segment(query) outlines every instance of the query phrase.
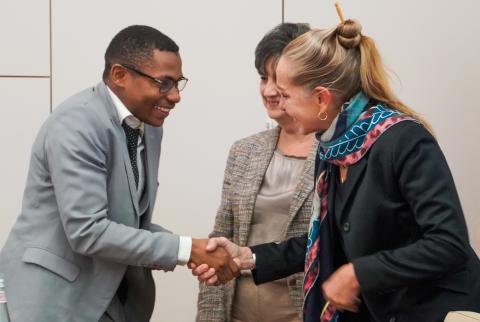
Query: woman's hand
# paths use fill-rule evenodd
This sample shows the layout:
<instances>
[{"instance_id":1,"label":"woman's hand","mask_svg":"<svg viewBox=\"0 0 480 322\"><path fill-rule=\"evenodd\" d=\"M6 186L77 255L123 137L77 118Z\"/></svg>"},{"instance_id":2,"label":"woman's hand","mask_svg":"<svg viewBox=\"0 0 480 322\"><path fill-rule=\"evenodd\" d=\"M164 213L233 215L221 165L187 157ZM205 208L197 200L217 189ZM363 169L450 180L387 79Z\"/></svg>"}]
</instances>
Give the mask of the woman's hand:
<instances>
[{"instance_id":1,"label":"woman's hand","mask_svg":"<svg viewBox=\"0 0 480 322\"><path fill-rule=\"evenodd\" d=\"M360 301L359 297L360 290L360 286L354 270L354 267L352 263L348 263L339 268L322 284L322 288L325 300L329 301L332 306L339 310L346 310L354 312L358 312Z\"/></svg>"},{"instance_id":2,"label":"woman's hand","mask_svg":"<svg viewBox=\"0 0 480 322\"><path fill-rule=\"evenodd\" d=\"M240 247L224 237L217 237L215 238L210 238L206 247L206 251L211 252L215 251L220 247L226 250L233 260L239 269L253 269L254 265L253 260L253 255L249 247ZM192 274L197 277L199 281L204 282L208 285L215 285L224 284L227 280L222 280L218 275L214 268L210 267L206 264L198 265L192 262L189 262L188 267L192 270Z\"/></svg>"}]
</instances>

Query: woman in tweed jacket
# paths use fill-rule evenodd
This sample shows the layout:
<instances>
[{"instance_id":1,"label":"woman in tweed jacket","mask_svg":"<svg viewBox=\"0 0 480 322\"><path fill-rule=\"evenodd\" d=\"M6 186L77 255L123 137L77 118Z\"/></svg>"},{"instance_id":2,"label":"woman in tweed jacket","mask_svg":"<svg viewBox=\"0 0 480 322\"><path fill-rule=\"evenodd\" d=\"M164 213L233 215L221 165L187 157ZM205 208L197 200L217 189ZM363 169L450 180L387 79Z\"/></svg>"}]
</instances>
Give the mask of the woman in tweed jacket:
<instances>
[{"instance_id":1,"label":"woman in tweed jacket","mask_svg":"<svg viewBox=\"0 0 480 322\"><path fill-rule=\"evenodd\" d=\"M249 245L261 242L281 240L301 235L307 231L310 218L316 141L312 135L299 135L294 121L278 108L279 97L272 74L273 68L284 47L293 39L309 30L309 25L285 23L276 27L266 34L257 46L255 53L255 65L261 77L260 92L269 117L278 122L279 127L259 133L240 140L233 144L228 158L223 185L221 204L216 216L214 229L210 236L225 236L240 246ZM301 321L303 273L298 273L263 291L247 281L250 276L243 276L220 287L214 287L201 284L198 299L197 322L250 322L255 321L296 322ZM283 180L291 183L289 188L274 186ZM283 200L271 199L272 189L274 194L281 195ZM269 224L257 225L262 219L271 222ZM262 194L271 193L266 199ZM270 183L271 188L265 187ZM283 217L277 214L282 213ZM275 215L275 220L271 219Z\"/></svg>"}]
</instances>

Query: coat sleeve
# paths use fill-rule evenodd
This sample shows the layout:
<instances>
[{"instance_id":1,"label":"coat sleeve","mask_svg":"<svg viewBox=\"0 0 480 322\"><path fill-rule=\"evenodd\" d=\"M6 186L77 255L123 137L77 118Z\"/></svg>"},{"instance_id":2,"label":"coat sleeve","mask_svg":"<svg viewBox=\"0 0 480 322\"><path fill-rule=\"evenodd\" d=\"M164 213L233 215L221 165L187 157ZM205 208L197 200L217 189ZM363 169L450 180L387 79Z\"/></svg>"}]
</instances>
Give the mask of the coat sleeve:
<instances>
[{"instance_id":1,"label":"coat sleeve","mask_svg":"<svg viewBox=\"0 0 480 322\"><path fill-rule=\"evenodd\" d=\"M232 206L234 183L234 177L237 170L235 165L237 144L234 144L230 150L224 174L222 190L221 203L218 209L215 220L214 228L209 237L218 237L222 236L232 240L233 236L233 224L234 216ZM228 320L226 307L227 303L228 293L233 291L234 280L226 284L218 287L206 285L200 282L197 306L197 314L196 321L201 322L223 322Z\"/></svg>"},{"instance_id":2,"label":"coat sleeve","mask_svg":"<svg viewBox=\"0 0 480 322\"><path fill-rule=\"evenodd\" d=\"M376 291L411 285L424 281L440 277L441 275L462 265L468 260L468 252L469 246L467 228L453 179L445 158L433 136L422 126L412 122L409 126L398 127L402 130L393 132L384 143L387 147L384 161L392 165L391 175L397 182L400 191L410 208L421 233L421 237L407 246L395 249L386 250L353 260L353 264L363 292Z\"/></svg>"},{"instance_id":3,"label":"coat sleeve","mask_svg":"<svg viewBox=\"0 0 480 322\"><path fill-rule=\"evenodd\" d=\"M308 239L307 232L301 236L291 238L279 243L274 242L252 246L251 248L256 257L256 268L252 272L253 277L256 284L260 284L286 277L299 272L303 272L305 263L307 239Z\"/></svg>"},{"instance_id":4,"label":"coat sleeve","mask_svg":"<svg viewBox=\"0 0 480 322\"><path fill-rule=\"evenodd\" d=\"M124 225L109 219L111 212L121 212L123 209L109 209L107 194L109 149L113 148L107 140L107 135L103 135L105 126L93 113L87 114L81 106L68 109L68 113L60 113L51 119L45 138L44 149L59 212L62 225L71 248L76 252L85 256L101 258L110 261L135 266L143 266L155 269L173 270L177 263L179 239L176 235L164 232L153 232Z\"/></svg>"}]
</instances>

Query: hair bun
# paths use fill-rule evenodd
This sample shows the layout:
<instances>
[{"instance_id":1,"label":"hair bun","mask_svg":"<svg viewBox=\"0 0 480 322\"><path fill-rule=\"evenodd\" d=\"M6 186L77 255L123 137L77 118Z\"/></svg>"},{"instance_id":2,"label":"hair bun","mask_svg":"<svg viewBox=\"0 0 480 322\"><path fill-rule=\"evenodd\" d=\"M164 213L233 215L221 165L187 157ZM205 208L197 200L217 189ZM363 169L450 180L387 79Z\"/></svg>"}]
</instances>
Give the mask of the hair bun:
<instances>
[{"instance_id":1,"label":"hair bun","mask_svg":"<svg viewBox=\"0 0 480 322\"><path fill-rule=\"evenodd\" d=\"M338 25L336 32L339 43L344 47L348 49L358 47L361 42L362 38L361 32L362 28L361 24L356 20L350 19Z\"/></svg>"}]
</instances>

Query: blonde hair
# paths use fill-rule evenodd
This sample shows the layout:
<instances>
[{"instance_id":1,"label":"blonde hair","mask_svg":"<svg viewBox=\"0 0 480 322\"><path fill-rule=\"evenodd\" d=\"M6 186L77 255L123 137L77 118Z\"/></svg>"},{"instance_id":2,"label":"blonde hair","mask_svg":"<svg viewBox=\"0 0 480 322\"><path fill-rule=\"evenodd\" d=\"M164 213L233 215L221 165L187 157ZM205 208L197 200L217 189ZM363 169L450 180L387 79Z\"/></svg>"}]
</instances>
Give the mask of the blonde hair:
<instances>
[{"instance_id":1,"label":"blonde hair","mask_svg":"<svg viewBox=\"0 0 480 322\"><path fill-rule=\"evenodd\" d=\"M302 35L290 42L281 55L294 64L291 72L293 84L306 87L311 90L318 86L325 87L338 93L343 100L347 101L361 89L370 97L385 104L390 108L401 112L416 119L432 132L430 125L416 112L408 107L397 98L390 86L388 74L373 40L361 34L362 27L357 20L347 20L334 28L324 29L314 29Z\"/></svg>"}]
</instances>

